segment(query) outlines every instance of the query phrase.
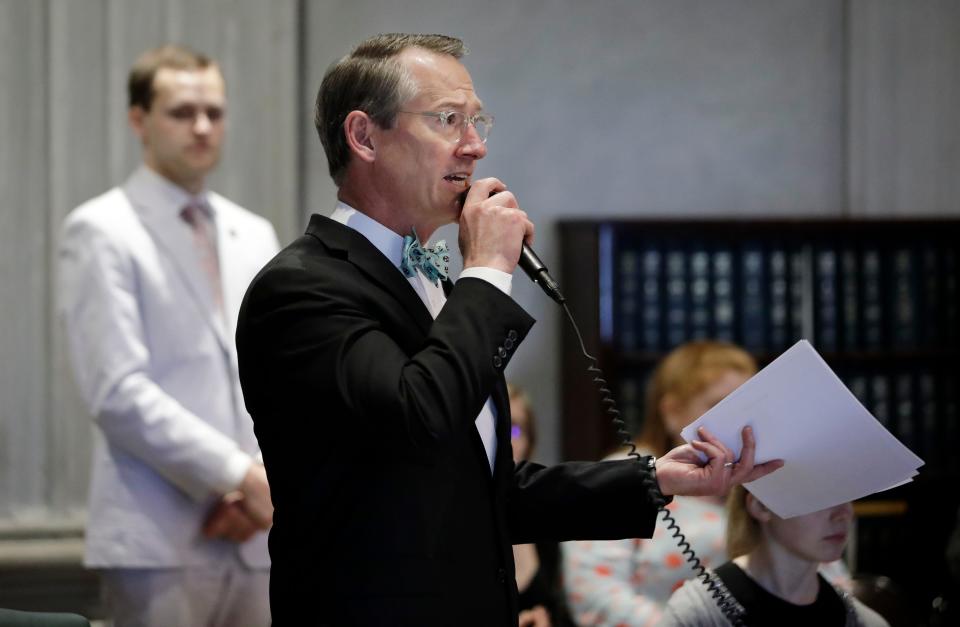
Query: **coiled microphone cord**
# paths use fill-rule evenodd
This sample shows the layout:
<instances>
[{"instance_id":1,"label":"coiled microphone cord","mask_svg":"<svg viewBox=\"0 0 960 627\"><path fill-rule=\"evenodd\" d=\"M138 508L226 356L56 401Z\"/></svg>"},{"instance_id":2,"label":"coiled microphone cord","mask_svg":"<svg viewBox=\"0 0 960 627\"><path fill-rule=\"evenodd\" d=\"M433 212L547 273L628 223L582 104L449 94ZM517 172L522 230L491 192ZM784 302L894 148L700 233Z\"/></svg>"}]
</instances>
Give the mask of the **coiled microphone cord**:
<instances>
[{"instance_id":1,"label":"coiled microphone cord","mask_svg":"<svg viewBox=\"0 0 960 627\"><path fill-rule=\"evenodd\" d=\"M695 572L695 578L701 579L716 604L734 627L744 627L742 607L730 594L719 578L710 574L695 553L666 506L666 501L657 484L652 473L646 471L652 461L652 457L644 457L639 454L617 407L616 402L598 365L598 360L587 352L581 333L565 301L560 303L575 332L583 354L589 362L587 370L598 390L605 413L609 416L622 443L628 450L627 456L635 459L645 470L643 474L643 483L652 501L671 535L675 539L682 554Z\"/></svg>"}]
</instances>

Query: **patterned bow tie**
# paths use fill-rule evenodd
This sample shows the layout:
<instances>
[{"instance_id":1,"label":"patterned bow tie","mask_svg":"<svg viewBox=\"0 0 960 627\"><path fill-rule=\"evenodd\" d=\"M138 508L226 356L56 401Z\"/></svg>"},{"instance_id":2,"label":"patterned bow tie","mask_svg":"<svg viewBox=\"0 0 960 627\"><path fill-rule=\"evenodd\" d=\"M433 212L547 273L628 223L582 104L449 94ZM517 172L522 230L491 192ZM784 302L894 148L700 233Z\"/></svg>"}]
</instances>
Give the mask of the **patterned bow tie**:
<instances>
[{"instance_id":1,"label":"patterned bow tie","mask_svg":"<svg viewBox=\"0 0 960 627\"><path fill-rule=\"evenodd\" d=\"M439 280L444 280L448 277L450 259L449 250L444 240L439 241L432 247L426 247L422 246L414 229L413 234L404 237L400 269L406 277L413 277L417 268L424 276L436 286Z\"/></svg>"}]
</instances>

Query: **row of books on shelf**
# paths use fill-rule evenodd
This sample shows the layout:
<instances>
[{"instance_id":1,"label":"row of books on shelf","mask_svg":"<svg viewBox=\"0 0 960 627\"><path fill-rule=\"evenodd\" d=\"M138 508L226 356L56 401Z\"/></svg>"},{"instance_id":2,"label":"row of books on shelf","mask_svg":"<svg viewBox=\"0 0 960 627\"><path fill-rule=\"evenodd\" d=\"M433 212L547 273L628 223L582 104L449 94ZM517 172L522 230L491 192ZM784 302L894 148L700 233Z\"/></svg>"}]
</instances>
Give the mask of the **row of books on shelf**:
<instances>
[{"instance_id":1,"label":"row of books on shelf","mask_svg":"<svg viewBox=\"0 0 960 627\"><path fill-rule=\"evenodd\" d=\"M960 472L960 455L955 454L960 447L960 421L957 386L960 381L956 364L935 369L927 367L913 369L847 368L838 372L843 382L877 420L905 445L925 461L922 473L949 474ZM645 388L650 369L622 378L617 386L620 413L632 434L639 434L643 421Z\"/></svg>"},{"instance_id":2,"label":"row of books on shelf","mask_svg":"<svg viewBox=\"0 0 960 627\"><path fill-rule=\"evenodd\" d=\"M861 369L842 372L841 378L850 390L884 427L925 461L927 472L955 472L960 470L960 458L954 453L960 443L960 417L957 406L957 387L958 379L956 365L939 371L926 368L911 370L877 370Z\"/></svg>"},{"instance_id":3,"label":"row of books on shelf","mask_svg":"<svg viewBox=\"0 0 960 627\"><path fill-rule=\"evenodd\" d=\"M856 551L856 572L874 575L885 575L894 579L898 584L903 585L903 581L897 581L897 577L903 577L905 573L891 567L891 557L895 563L902 559L901 553L908 529L904 523L895 519L866 517L857 519L855 541L847 549Z\"/></svg>"},{"instance_id":4,"label":"row of books on shelf","mask_svg":"<svg viewBox=\"0 0 960 627\"><path fill-rule=\"evenodd\" d=\"M728 244L646 240L618 245L613 260L615 280L612 301L616 348L623 351L663 351L690 339L713 338L736 342L755 352L779 352L803 337L811 340L821 352L938 349L957 346L960 327L957 288L957 255L952 244L927 242L833 245L750 241Z\"/></svg>"}]
</instances>

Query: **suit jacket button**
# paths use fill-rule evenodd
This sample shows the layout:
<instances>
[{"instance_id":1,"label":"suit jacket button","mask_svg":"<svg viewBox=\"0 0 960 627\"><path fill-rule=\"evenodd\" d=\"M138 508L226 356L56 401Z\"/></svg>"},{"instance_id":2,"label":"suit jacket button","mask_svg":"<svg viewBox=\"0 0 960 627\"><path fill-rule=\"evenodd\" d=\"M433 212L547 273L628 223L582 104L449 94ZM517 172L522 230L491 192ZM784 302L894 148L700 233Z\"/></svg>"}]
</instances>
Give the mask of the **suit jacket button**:
<instances>
[{"instance_id":1,"label":"suit jacket button","mask_svg":"<svg viewBox=\"0 0 960 627\"><path fill-rule=\"evenodd\" d=\"M508 337L508 338L504 340L503 345L507 350L512 350L514 346L514 341L512 340Z\"/></svg>"},{"instance_id":2,"label":"suit jacket button","mask_svg":"<svg viewBox=\"0 0 960 627\"><path fill-rule=\"evenodd\" d=\"M501 368L502 364L502 360L500 356L496 354L493 358L493 363L496 369L497 368Z\"/></svg>"},{"instance_id":3,"label":"suit jacket button","mask_svg":"<svg viewBox=\"0 0 960 627\"><path fill-rule=\"evenodd\" d=\"M498 568L497 575L498 580L501 584L505 584L506 582L506 572L504 568Z\"/></svg>"},{"instance_id":4,"label":"suit jacket button","mask_svg":"<svg viewBox=\"0 0 960 627\"><path fill-rule=\"evenodd\" d=\"M514 330L509 330L508 335L507 333L507 338L511 340L511 341L515 341L518 337L518 333Z\"/></svg>"},{"instance_id":5,"label":"suit jacket button","mask_svg":"<svg viewBox=\"0 0 960 627\"><path fill-rule=\"evenodd\" d=\"M502 346L498 348L498 355L502 358L506 358L507 356L507 350Z\"/></svg>"}]
</instances>

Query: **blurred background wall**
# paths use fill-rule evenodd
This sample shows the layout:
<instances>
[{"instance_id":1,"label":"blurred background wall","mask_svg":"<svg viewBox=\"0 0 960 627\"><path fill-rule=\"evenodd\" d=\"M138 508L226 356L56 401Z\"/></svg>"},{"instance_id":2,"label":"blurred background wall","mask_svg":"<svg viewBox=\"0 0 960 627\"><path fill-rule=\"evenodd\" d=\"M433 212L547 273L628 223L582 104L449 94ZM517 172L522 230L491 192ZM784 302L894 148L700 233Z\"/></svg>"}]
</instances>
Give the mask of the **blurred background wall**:
<instances>
[{"instance_id":1,"label":"blurred background wall","mask_svg":"<svg viewBox=\"0 0 960 627\"><path fill-rule=\"evenodd\" d=\"M329 213L336 196L312 122L313 99L324 70L362 37L384 31L440 32L462 37L472 51L465 61L486 108L498 117L477 176L496 176L505 181L537 224L537 250L549 267L557 266L555 222L565 217L632 217L960 216L960 4L951 0L906 2L870 0L520 0L402 2L385 0L0 0L0 537L77 536L82 528L91 439L96 436L74 389L55 312L55 249L59 224L69 209L123 180L139 161L139 149L126 126L125 78L131 62L145 48L171 41L188 44L220 60L229 90L228 148L211 187L273 221L285 243L300 233L310 212ZM559 312L529 281L517 276L514 295L539 321L507 373L530 390L541 422L540 460L559 458ZM455 226L440 234L455 241Z\"/></svg>"}]
</instances>

